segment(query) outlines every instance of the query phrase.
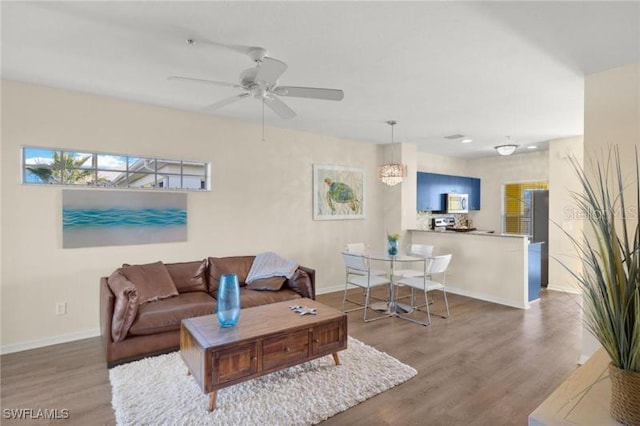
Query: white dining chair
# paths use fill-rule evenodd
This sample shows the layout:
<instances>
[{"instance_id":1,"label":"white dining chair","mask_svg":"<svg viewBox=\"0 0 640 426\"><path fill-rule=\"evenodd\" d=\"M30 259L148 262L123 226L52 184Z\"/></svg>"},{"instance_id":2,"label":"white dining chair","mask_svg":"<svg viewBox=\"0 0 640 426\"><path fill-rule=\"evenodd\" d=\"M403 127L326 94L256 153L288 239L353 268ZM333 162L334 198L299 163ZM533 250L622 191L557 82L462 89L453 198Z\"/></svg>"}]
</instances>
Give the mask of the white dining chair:
<instances>
[{"instance_id":1,"label":"white dining chair","mask_svg":"<svg viewBox=\"0 0 640 426\"><path fill-rule=\"evenodd\" d=\"M362 309L364 310L363 320L367 322L389 316L385 315L372 318L367 318L367 313L370 307L370 293L372 288L391 284L388 278L373 274L371 269L369 260L363 254L344 253L343 251L342 255L345 266L347 270L342 307L344 313ZM365 292L365 299L364 304L348 299L347 294L350 285L362 288ZM348 310L345 310L345 305L347 301L361 306L360 307Z\"/></svg>"},{"instance_id":2,"label":"white dining chair","mask_svg":"<svg viewBox=\"0 0 640 426\"><path fill-rule=\"evenodd\" d=\"M345 252L355 254L365 254L367 250L367 247L365 243L362 243L352 243L346 244ZM371 272L375 275L381 276L385 276L389 273L387 271L379 269L372 269ZM349 272L358 275L363 275L359 272L354 270Z\"/></svg>"},{"instance_id":3,"label":"white dining chair","mask_svg":"<svg viewBox=\"0 0 640 426\"><path fill-rule=\"evenodd\" d=\"M434 246L429 245L417 244L413 244L409 247L408 254L411 255L421 257L427 259L427 260L433 256ZM394 271L394 277L402 278L419 277L424 276L424 267L419 269L403 269Z\"/></svg>"},{"instance_id":4,"label":"white dining chair","mask_svg":"<svg viewBox=\"0 0 640 426\"><path fill-rule=\"evenodd\" d=\"M445 286L446 272L451 260L452 254L445 255L432 257L425 265L423 273L421 277L409 277L398 280L397 284L411 287L412 289L423 290L425 299L424 305L412 306L416 311L422 307L426 307L426 321L424 322L405 316L403 318L428 327L431 323L431 314L429 306L429 302L427 292L435 290L442 290L446 311L446 315L440 313L441 318L448 318L450 314L449 309ZM431 277L441 274L440 281L436 281Z\"/></svg>"}]
</instances>

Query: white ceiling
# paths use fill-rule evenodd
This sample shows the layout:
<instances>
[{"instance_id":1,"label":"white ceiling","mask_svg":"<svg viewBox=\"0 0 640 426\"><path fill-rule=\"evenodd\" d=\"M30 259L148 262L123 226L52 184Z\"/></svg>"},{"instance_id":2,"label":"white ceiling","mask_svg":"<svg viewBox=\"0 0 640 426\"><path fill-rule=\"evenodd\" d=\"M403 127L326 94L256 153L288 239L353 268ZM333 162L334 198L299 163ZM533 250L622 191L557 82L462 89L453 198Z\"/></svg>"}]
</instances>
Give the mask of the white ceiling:
<instances>
[{"instance_id":1,"label":"white ceiling","mask_svg":"<svg viewBox=\"0 0 640 426\"><path fill-rule=\"evenodd\" d=\"M299 115L285 121L266 110L266 124L374 143L389 143L392 135L385 121L396 119L395 141L417 144L420 151L465 158L496 155L492 147L503 142L507 134L526 151L526 145L583 133L584 75L640 61L640 2L359 2L154 2L1 2L2 78L6 78L193 111L237 93L236 89L166 80L168 76L179 75L237 83L240 71L254 65L249 58L232 50L200 43L192 48L185 43L186 38L266 47L270 56L286 62L289 67L279 82L283 85L340 88L346 93L342 102L283 98ZM214 114L260 123L262 110L260 102L249 98L218 110ZM469 145L443 138L460 133L473 139Z\"/></svg>"}]
</instances>

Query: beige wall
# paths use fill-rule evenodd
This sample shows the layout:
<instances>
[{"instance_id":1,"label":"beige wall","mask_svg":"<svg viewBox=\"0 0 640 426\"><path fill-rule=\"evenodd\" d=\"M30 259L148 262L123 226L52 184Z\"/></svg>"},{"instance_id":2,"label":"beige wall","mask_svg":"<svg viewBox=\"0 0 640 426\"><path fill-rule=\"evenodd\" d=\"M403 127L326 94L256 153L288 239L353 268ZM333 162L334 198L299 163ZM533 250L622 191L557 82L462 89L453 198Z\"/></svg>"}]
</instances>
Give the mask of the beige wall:
<instances>
[{"instance_id":1,"label":"beige wall","mask_svg":"<svg viewBox=\"0 0 640 426\"><path fill-rule=\"evenodd\" d=\"M634 64L587 76L585 86L585 126L584 141L586 165L590 165L588 159L596 157L606 152L610 146L617 146L620 151L623 169L628 180L632 179L635 172L635 155L634 150L640 141L640 64ZM634 201L633 189L630 189L629 201Z\"/></svg>"},{"instance_id":2,"label":"beige wall","mask_svg":"<svg viewBox=\"0 0 640 426\"><path fill-rule=\"evenodd\" d=\"M98 332L98 279L123 263L143 263L161 260L169 262L199 259L209 256L248 254L271 250L317 270L317 287L320 292L343 283L343 268L338 251L348 242L363 241L382 247L384 236L380 198L383 185L376 180L377 146L368 144L271 127L266 129L266 142L261 141L262 127L233 120L12 82L2 81L2 223L1 291L2 295L2 347L4 351L94 335ZM20 185L20 149L22 145L58 147L171 158L209 161L212 169L212 192L188 193L188 242L180 243L74 249L61 249L61 187ZM367 218L363 220L312 221L312 167L314 163L364 167L367 175ZM55 303L64 301L68 304L68 315L55 316Z\"/></svg>"},{"instance_id":3,"label":"beige wall","mask_svg":"<svg viewBox=\"0 0 640 426\"><path fill-rule=\"evenodd\" d=\"M581 235L583 226L576 213L574 200L572 194L581 191L580 182L568 158L573 157L579 165L583 163L583 136L576 137L553 140L549 143L549 241L549 281L548 288L574 293L579 292L578 284L567 268L573 271L580 271L581 265L576 250L568 234L574 237Z\"/></svg>"},{"instance_id":4,"label":"beige wall","mask_svg":"<svg viewBox=\"0 0 640 426\"><path fill-rule=\"evenodd\" d=\"M417 153L417 170L423 172L453 175L464 176L472 176L468 173L467 166L467 160L456 158L443 156L421 152Z\"/></svg>"},{"instance_id":5,"label":"beige wall","mask_svg":"<svg viewBox=\"0 0 640 426\"><path fill-rule=\"evenodd\" d=\"M607 150L609 146L615 145L620 149L622 167L625 172L625 177L629 182L633 182L632 175L635 169L635 150L640 144L640 63L636 63L587 76L585 84L585 127L584 138L585 168L589 173L590 169L589 159ZM598 346L592 336L585 332L583 342L581 360L586 359ZM640 206L635 206L633 190L631 187L627 199L636 209Z\"/></svg>"}]
</instances>

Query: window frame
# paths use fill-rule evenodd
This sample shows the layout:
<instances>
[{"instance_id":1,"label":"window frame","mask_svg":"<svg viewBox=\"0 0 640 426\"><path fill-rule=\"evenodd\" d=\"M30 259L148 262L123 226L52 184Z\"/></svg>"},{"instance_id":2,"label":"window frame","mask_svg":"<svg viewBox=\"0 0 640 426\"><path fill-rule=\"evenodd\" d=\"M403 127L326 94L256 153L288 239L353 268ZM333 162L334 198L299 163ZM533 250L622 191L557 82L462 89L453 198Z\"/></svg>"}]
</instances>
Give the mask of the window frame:
<instances>
[{"instance_id":1,"label":"window frame","mask_svg":"<svg viewBox=\"0 0 640 426\"><path fill-rule=\"evenodd\" d=\"M211 191L211 162L182 159L168 159L164 157L150 157L142 155L125 154L78 149L22 145L21 150L21 183L26 185L45 186L61 186L121 190L149 190L172 191L207 192ZM26 152L31 149L47 151L52 154L57 153L63 157L70 154L82 154L91 155L91 167L65 167L64 161L61 168L55 168L49 164L47 168L51 170L60 170L63 182L28 181L28 172L27 167L34 164L28 164ZM203 175L197 175L192 172L186 175L192 177L200 177L201 182L204 182L204 188L184 188L185 179L184 166L185 162L191 166L203 166ZM92 183L73 183L65 182L65 170L91 171ZM98 166L98 156L108 156L124 158L124 167L120 169L110 169ZM104 185L97 181L99 172L112 172L125 174L123 183L110 182ZM159 182L164 175L178 176L180 181L180 188L160 187ZM129 178L134 175L145 175L153 177L153 183L149 186L133 186ZM133 171L130 166L138 160L145 160L153 164L153 171ZM162 173L158 168L159 162L179 165L179 172ZM130 163L133 158L134 162Z\"/></svg>"}]
</instances>

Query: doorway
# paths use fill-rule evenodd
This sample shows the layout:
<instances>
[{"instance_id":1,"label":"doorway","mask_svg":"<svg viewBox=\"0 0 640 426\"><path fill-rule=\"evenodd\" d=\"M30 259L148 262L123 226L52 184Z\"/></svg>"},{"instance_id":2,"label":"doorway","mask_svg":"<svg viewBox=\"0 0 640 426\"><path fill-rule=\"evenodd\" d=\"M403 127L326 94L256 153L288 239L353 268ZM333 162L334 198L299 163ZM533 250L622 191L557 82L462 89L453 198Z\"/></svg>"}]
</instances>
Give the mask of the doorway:
<instances>
[{"instance_id":1,"label":"doorway","mask_svg":"<svg viewBox=\"0 0 640 426\"><path fill-rule=\"evenodd\" d=\"M526 235L531 243L543 243L540 248L540 285L547 288L548 282L549 222L549 194L547 182L529 182L527 183L517 183L505 184L504 189L503 233L507 234Z\"/></svg>"}]
</instances>

